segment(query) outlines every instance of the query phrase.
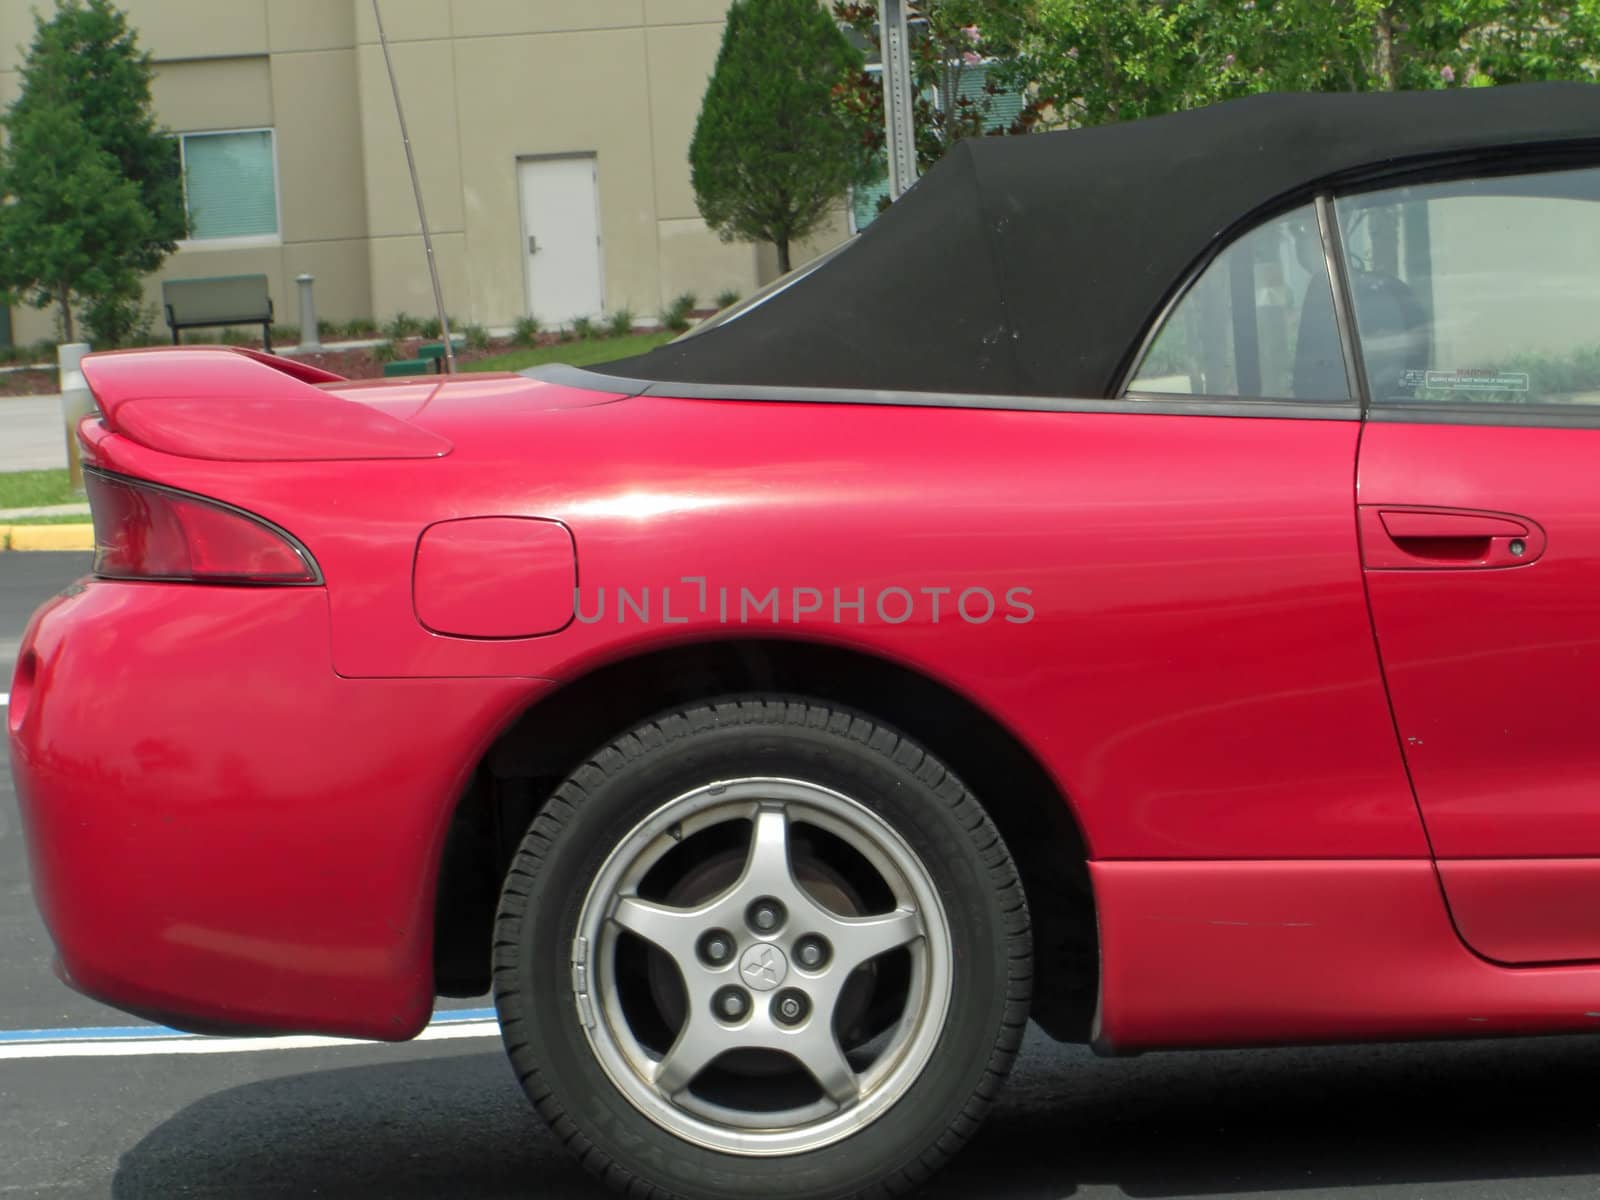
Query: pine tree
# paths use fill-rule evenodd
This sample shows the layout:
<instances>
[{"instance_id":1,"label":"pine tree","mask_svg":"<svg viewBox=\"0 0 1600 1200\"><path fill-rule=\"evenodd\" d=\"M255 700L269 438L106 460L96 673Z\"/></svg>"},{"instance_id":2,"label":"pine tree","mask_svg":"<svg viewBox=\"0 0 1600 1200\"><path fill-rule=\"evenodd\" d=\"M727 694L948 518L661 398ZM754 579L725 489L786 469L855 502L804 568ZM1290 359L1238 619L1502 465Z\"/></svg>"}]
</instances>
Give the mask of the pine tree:
<instances>
[{"instance_id":1,"label":"pine tree","mask_svg":"<svg viewBox=\"0 0 1600 1200\"><path fill-rule=\"evenodd\" d=\"M870 158L857 129L835 102L835 94L863 69L863 59L816 0L735 0L728 12L722 46L702 104L690 150L691 178L699 211L724 240L767 241L776 245L780 271L790 270L790 243L814 231L851 184L865 179Z\"/></svg>"}]
</instances>

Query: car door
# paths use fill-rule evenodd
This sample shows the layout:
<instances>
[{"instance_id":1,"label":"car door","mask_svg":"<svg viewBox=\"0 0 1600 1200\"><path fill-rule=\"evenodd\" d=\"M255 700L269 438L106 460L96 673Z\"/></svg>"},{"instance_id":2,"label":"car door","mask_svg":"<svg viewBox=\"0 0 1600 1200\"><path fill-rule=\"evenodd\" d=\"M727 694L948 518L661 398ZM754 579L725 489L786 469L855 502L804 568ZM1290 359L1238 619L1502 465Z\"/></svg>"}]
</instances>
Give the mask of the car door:
<instances>
[{"instance_id":1,"label":"car door","mask_svg":"<svg viewBox=\"0 0 1600 1200\"><path fill-rule=\"evenodd\" d=\"M1357 521L1372 615L1398 732L1454 921L1469 946L1507 964L1600 959L1600 512L1600 167L1528 161L1344 196L1336 202L1348 284L1371 401L1359 453Z\"/></svg>"},{"instance_id":2,"label":"car door","mask_svg":"<svg viewBox=\"0 0 1600 1200\"><path fill-rule=\"evenodd\" d=\"M1098 593L1127 597L1108 631L1137 615L1137 630L1110 635L1152 657L1121 657L1120 673L1147 661L1136 706L1116 706L1073 640L1054 643L1063 693L1093 699L1068 722L1074 738L1097 749L1082 775L1096 797L1097 854L1106 857L1332 860L1413 858L1427 872L1427 846L1396 742L1371 631L1352 510L1360 414L1335 306L1323 229L1333 221L1327 205L1302 204L1224 239L1160 317L1124 389L1124 417L1105 416L1131 450L1104 452L1093 476L1074 466L1071 489L1094 498ZM1076 431L1054 456L1093 454ZM1183 632L1173 652L1157 652L1163 626Z\"/></svg>"}]
</instances>

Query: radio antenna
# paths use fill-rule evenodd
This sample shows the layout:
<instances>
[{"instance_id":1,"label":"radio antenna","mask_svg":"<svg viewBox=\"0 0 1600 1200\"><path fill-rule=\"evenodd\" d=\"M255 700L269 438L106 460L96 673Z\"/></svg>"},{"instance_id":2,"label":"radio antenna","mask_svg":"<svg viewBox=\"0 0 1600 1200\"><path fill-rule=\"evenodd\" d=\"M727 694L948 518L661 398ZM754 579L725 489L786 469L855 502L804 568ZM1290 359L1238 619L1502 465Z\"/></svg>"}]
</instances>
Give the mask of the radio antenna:
<instances>
[{"instance_id":1,"label":"radio antenna","mask_svg":"<svg viewBox=\"0 0 1600 1200\"><path fill-rule=\"evenodd\" d=\"M394 98L396 111L417 207L426 256L443 342L443 354L446 374L454 374L456 367L453 348L436 259L414 155L409 137L399 90L382 21L379 0L371 0L378 36Z\"/></svg>"}]
</instances>

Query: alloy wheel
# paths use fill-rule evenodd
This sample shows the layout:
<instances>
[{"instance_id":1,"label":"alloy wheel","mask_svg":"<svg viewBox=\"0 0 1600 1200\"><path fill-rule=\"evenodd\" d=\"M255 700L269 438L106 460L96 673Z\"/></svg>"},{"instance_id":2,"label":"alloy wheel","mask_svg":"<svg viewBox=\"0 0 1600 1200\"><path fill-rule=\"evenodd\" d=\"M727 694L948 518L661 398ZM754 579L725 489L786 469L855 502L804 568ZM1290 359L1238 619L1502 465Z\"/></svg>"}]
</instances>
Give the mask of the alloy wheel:
<instances>
[{"instance_id":1,"label":"alloy wheel","mask_svg":"<svg viewBox=\"0 0 1600 1200\"><path fill-rule=\"evenodd\" d=\"M578 917L571 958L573 992L581 1025L606 1075L638 1110L673 1134L710 1149L747 1156L790 1154L821 1148L858 1131L888 1110L918 1078L938 1042L949 1004L952 954L944 909L926 868L900 835L868 807L818 784L781 778L743 778L712 783L669 800L622 837L595 877Z\"/></svg>"}]
</instances>

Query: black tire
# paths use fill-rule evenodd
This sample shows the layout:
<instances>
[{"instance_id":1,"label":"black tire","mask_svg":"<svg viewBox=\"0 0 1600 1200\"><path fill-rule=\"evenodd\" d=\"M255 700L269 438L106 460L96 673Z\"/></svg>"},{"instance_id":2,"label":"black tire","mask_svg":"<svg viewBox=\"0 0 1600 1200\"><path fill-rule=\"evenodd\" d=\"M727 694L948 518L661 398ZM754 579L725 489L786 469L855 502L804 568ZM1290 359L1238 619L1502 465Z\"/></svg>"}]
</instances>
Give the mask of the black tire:
<instances>
[{"instance_id":1,"label":"black tire","mask_svg":"<svg viewBox=\"0 0 1600 1200\"><path fill-rule=\"evenodd\" d=\"M1027 1021L1032 976L1031 943L1024 892L1007 849L982 807L957 778L913 741L856 712L792 697L737 697L664 714L630 731L593 756L559 787L529 828L507 875L496 920L493 968L496 1001L509 1058L530 1100L561 1141L610 1186L640 1200L829 1200L899 1195L920 1185L973 1135L1009 1073ZM580 1022L573 981L574 938L585 896L623 836L663 803L710 782L744 774L809 781L851 797L883 819L916 854L939 893L953 951L949 1002L934 1052L904 1094L865 1128L831 1144L796 1154L743 1156L697 1145L648 1118L607 1076Z\"/></svg>"}]
</instances>

